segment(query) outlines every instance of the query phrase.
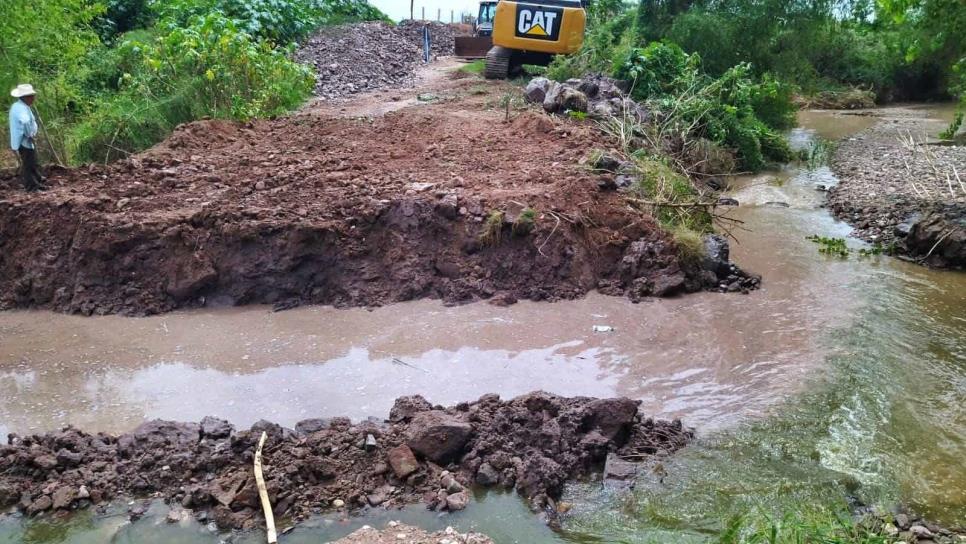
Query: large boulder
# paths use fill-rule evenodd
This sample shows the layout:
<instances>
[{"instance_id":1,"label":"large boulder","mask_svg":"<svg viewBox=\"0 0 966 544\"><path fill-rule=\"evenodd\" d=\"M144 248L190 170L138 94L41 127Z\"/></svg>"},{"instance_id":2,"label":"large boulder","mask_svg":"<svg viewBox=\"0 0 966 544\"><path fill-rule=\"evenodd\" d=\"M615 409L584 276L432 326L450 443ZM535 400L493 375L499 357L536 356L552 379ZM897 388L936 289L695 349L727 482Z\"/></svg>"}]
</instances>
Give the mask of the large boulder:
<instances>
[{"instance_id":1,"label":"large boulder","mask_svg":"<svg viewBox=\"0 0 966 544\"><path fill-rule=\"evenodd\" d=\"M390 450L387 455L389 464L397 477L402 480L419 469L419 464L413 452L409 446L402 444Z\"/></svg>"},{"instance_id":2,"label":"large boulder","mask_svg":"<svg viewBox=\"0 0 966 544\"><path fill-rule=\"evenodd\" d=\"M529 82L525 90L525 97L529 102L542 104L550 88L552 83L549 79L542 77L537 77Z\"/></svg>"},{"instance_id":3,"label":"large boulder","mask_svg":"<svg viewBox=\"0 0 966 544\"><path fill-rule=\"evenodd\" d=\"M927 265L945 268L966 268L966 206L957 206L953 205L944 210L933 211L926 214L918 221L911 225L904 242L906 249L910 255L924 260Z\"/></svg>"},{"instance_id":4,"label":"large boulder","mask_svg":"<svg viewBox=\"0 0 966 544\"><path fill-rule=\"evenodd\" d=\"M718 277L726 277L731 273L730 266L730 249L727 240L722 236L715 234L705 235L703 240L704 252L702 268L714 273Z\"/></svg>"},{"instance_id":5,"label":"large boulder","mask_svg":"<svg viewBox=\"0 0 966 544\"><path fill-rule=\"evenodd\" d=\"M543 102L543 106L545 110L551 113L562 113L567 111L588 112L588 99L586 95L580 91L566 84L561 85L559 84L552 87L546 96Z\"/></svg>"},{"instance_id":6,"label":"large boulder","mask_svg":"<svg viewBox=\"0 0 966 544\"><path fill-rule=\"evenodd\" d=\"M206 416L200 423L201 436L205 438L219 439L224 438L228 438L235 429L228 421L210 416Z\"/></svg>"},{"instance_id":7,"label":"large boulder","mask_svg":"<svg viewBox=\"0 0 966 544\"><path fill-rule=\"evenodd\" d=\"M324 418L312 418L303 420L296 423L295 428L296 433L301 434L310 434L329 428L331 421Z\"/></svg>"},{"instance_id":8,"label":"large boulder","mask_svg":"<svg viewBox=\"0 0 966 544\"><path fill-rule=\"evenodd\" d=\"M119 440L119 445L125 437L131 440L124 440L125 445L129 448L133 446L139 446L145 449L167 446L190 447L198 442L200 435L200 425L193 423L184 423L159 420L153 420L144 423L138 427L129 435L123 435Z\"/></svg>"},{"instance_id":9,"label":"large boulder","mask_svg":"<svg viewBox=\"0 0 966 544\"><path fill-rule=\"evenodd\" d=\"M400 397L395 400L394 404L389 413L389 421L395 423L410 421L417 413L433 410L433 406L423 397L418 395Z\"/></svg>"},{"instance_id":10,"label":"large boulder","mask_svg":"<svg viewBox=\"0 0 966 544\"><path fill-rule=\"evenodd\" d=\"M437 463L446 463L457 458L471 437L473 430L471 425L459 419L444 412L434 410L420 413L413 418L409 428L408 445L413 451Z\"/></svg>"},{"instance_id":11,"label":"large boulder","mask_svg":"<svg viewBox=\"0 0 966 544\"><path fill-rule=\"evenodd\" d=\"M640 401L633 400L626 398L613 398L609 399L597 399L584 406L583 421L584 428L595 429L605 438L612 441L621 441L625 439L635 419Z\"/></svg>"}]
</instances>

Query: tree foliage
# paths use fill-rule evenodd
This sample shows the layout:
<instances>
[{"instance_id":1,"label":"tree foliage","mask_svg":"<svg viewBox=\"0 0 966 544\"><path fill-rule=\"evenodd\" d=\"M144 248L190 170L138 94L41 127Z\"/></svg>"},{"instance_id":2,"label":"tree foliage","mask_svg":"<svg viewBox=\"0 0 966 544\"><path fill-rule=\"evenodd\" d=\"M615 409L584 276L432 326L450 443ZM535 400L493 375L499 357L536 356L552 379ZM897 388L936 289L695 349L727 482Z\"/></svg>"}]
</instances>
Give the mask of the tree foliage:
<instances>
[{"instance_id":1,"label":"tree foliage","mask_svg":"<svg viewBox=\"0 0 966 544\"><path fill-rule=\"evenodd\" d=\"M384 15L363 0L1 0L0 5L0 84L5 91L18 83L31 82L39 91L37 107L57 154L71 162L113 159L148 147L166 136L177 124L204 117L239 119L275 115L296 107L309 95L314 80L310 70L290 60L290 44L319 26L358 20L386 19Z\"/></svg>"}]
</instances>

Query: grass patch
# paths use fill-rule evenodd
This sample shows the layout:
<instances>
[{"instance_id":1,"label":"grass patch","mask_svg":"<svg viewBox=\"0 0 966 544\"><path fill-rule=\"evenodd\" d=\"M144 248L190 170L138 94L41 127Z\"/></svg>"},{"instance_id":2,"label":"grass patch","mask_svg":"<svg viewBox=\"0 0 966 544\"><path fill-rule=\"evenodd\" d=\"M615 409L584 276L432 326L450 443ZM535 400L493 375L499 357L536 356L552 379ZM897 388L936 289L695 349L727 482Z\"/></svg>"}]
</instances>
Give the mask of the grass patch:
<instances>
[{"instance_id":1,"label":"grass patch","mask_svg":"<svg viewBox=\"0 0 966 544\"><path fill-rule=\"evenodd\" d=\"M835 142L819 138L812 142L810 146L806 149L801 150L800 155L800 159L809 170L814 170L820 167L829 165L836 150Z\"/></svg>"},{"instance_id":2,"label":"grass patch","mask_svg":"<svg viewBox=\"0 0 966 544\"><path fill-rule=\"evenodd\" d=\"M700 233L711 232L712 218L706 208L687 205L696 202L699 198L689 178L677 171L659 157L642 152L635 152L631 157L634 170L638 173L639 179L634 189L638 196L654 206L656 219L666 228L680 227Z\"/></svg>"},{"instance_id":3,"label":"grass patch","mask_svg":"<svg viewBox=\"0 0 966 544\"><path fill-rule=\"evenodd\" d=\"M483 229L479 237L479 241L484 246L496 246L502 241L502 234L503 224L505 216L503 212L498 210L493 210L488 216L484 222Z\"/></svg>"},{"instance_id":4,"label":"grass patch","mask_svg":"<svg viewBox=\"0 0 966 544\"><path fill-rule=\"evenodd\" d=\"M479 59L464 65L459 68L458 71L466 73L479 75L482 74L485 68L485 62L483 59Z\"/></svg>"},{"instance_id":5,"label":"grass patch","mask_svg":"<svg viewBox=\"0 0 966 544\"><path fill-rule=\"evenodd\" d=\"M787 513L781 516L772 515L760 509L753 513L731 518L717 540L717 544L805 544L812 543L835 544L887 544L896 540L880 534L873 527L869 527L864 523L855 523L847 508L837 509L813 507Z\"/></svg>"},{"instance_id":6,"label":"grass patch","mask_svg":"<svg viewBox=\"0 0 966 544\"><path fill-rule=\"evenodd\" d=\"M519 215L513 223L512 228L512 235L521 237L525 236L532 232L535 226L536 212L533 208L528 207L521 211Z\"/></svg>"},{"instance_id":7,"label":"grass patch","mask_svg":"<svg viewBox=\"0 0 966 544\"><path fill-rule=\"evenodd\" d=\"M669 230L678 248L678 258L683 265L691 267L697 267L703 260L706 254L702 233L683 225L674 225Z\"/></svg>"}]
</instances>

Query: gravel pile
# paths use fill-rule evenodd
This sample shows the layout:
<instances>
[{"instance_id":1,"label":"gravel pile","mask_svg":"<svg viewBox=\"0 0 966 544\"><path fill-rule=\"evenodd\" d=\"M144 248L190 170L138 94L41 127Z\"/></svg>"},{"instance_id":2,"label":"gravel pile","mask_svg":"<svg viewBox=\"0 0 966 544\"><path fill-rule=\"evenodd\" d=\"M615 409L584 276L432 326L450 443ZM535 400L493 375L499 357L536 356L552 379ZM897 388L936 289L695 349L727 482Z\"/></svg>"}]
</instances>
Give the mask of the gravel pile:
<instances>
[{"instance_id":1,"label":"gravel pile","mask_svg":"<svg viewBox=\"0 0 966 544\"><path fill-rule=\"evenodd\" d=\"M391 521L385 529L381 531L368 526L363 527L342 539L338 540L333 544L493 544L493 540L481 534L475 533L462 534L450 527L445 530L433 533L417 528Z\"/></svg>"},{"instance_id":2,"label":"gravel pile","mask_svg":"<svg viewBox=\"0 0 966 544\"><path fill-rule=\"evenodd\" d=\"M837 149L831 165L841 183L832 189L829 196L829 208L837 218L847 221L855 227L854 236L889 248L893 246L898 253L933 266L943 268L966 268L966 189L961 182L966 183L966 147L929 145L929 135L937 133L945 127L945 123L929 117L928 112L907 108L894 107L872 112L881 119L870 128L841 142ZM911 138L916 145L904 144Z\"/></svg>"},{"instance_id":3,"label":"gravel pile","mask_svg":"<svg viewBox=\"0 0 966 544\"><path fill-rule=\"evenodd\" d=\"M395 26L381 22L370 22L324 28L307 40L297 51L295 57L300 62L314 67L317 74L315 94L323 98L335 98L387 87L412 83L417 68L423 60L422 30L424 23L408 21ZM432 51L434 56L453 55L456 29L440 23L425 23L429 27L433 38Z\"/></svg>"}]
</instances>

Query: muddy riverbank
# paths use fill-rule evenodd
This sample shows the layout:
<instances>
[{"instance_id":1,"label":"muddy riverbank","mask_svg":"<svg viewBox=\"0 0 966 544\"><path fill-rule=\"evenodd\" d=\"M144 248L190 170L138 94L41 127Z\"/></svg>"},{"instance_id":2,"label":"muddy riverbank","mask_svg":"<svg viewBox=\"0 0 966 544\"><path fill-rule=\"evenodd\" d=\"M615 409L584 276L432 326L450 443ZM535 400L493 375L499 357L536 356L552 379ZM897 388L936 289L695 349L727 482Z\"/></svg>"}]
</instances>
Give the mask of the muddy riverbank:
<instances>
[{"instance_id":1,"label":"muddy riverbank","mask_svg":"<svg viewBox=\"0 0 966 544\"><path fill-rule=\"evenodd\" d=\"M252 467L255 444L264 431L269 437L264 454L266 483L276 516L296 521L326 511L398 506L422 500L432 510L459 511L470 505L469 485L514 489L529 500L534 510L554 512L568 480L585 477L604 466L605 477L623 481L634 476L637 462L664 457L683 447L694 435L679 422L656 421L638 414L639 402L628 399L565 398L543 393L532 393L506 402L493 394L448 408L432 405L419 396L397 398L387 421L369 420L354 424L346 418L302 420L292 430L262 421L239 433L227 421L206 417L200 424L150 421L130 433L114 436L102 433L92 435L73 428L37 435L9 437L8 444L0 447L0 508L15 505L28 516L69 511L103 503L122 496L156 496L190 511L201 521L214 521L220 528L247 529L255 527L260 514ZM144 513L135 506L130 514L135 518Z\"/></svg>"},{"instance_id":2,"label":"muddy riverbank","mask_svg":"<svg viewBox=\"0 0 966 544\"><path fill-rule=\"evenodd\" d=\"M891 107L860 112L877 120L871 127L840 142L831 165L841 182L830 189L829 206L835 216L855 226L853 235L919 262L942 268L966 268L966 146L936 145L936 135L946 127L948 120L936 115L936 110L924 108Z\"/></svg>"}]
</instances>

